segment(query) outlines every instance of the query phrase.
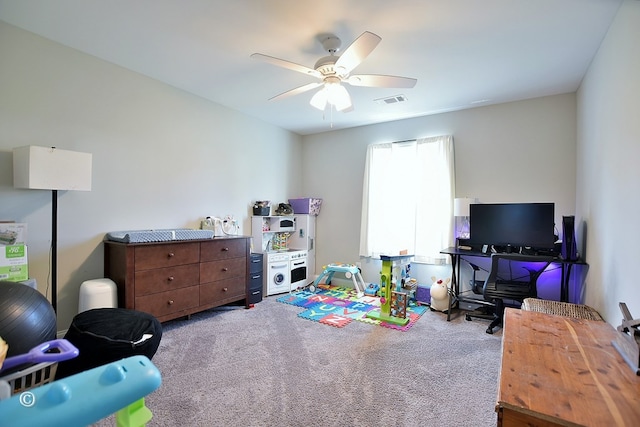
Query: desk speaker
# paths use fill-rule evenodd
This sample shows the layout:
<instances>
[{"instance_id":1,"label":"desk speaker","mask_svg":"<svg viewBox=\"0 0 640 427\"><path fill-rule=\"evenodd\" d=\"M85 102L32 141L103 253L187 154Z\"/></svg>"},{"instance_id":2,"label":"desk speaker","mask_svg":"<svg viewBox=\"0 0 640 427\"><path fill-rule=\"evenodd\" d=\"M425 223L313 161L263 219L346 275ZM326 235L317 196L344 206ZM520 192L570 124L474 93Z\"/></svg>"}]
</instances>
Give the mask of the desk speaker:
<instances>
[{"instance_id":1,"label":"desk speaker","mask_svg":"<svg viewBox=\"0 0 640 427\"><path fill-rule=\"evenodd\" d=\"M575 236L575 216L562 216L562 222L563 234L561 250L561 254L564 259L570 261L577 261L577 248Z\"/></svg>"}]
</instances>

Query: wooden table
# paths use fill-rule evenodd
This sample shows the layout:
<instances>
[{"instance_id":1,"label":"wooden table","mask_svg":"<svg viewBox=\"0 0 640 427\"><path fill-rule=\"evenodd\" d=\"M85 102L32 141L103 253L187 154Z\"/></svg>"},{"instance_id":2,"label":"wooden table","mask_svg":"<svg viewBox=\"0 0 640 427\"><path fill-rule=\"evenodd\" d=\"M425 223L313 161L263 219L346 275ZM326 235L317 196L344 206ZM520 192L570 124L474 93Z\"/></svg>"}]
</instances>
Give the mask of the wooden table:
<instances>
[{"instance_id":1,"label":"wooden table","mask_svg":"<svg viewBox=\"0 0 640 427\"><path fill-rule=\"evenodd\" d=\"M507 308L505 312L502 347L502 357L496 409L498 416L498 426L640 426L640 376L636 376L611 344L617 332L614 327L605 322L572 318Z\"/></svg>"}]
</instances>

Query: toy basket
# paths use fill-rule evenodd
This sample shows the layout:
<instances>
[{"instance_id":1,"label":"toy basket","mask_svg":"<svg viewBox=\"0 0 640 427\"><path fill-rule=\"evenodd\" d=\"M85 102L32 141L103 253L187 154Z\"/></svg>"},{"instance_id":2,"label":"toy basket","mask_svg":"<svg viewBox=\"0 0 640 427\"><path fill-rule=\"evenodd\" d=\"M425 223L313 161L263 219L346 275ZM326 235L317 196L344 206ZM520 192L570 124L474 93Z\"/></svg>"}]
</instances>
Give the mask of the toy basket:
<instances>
[{"instance_id":1,"label":"toy basket","mask_svg":"<svg viewBox=\"0 0 640 427\"><path fill-rule=\"evenodd\" d=\"M42 362L34 365L22 370L13 373L6 376L0 377L0 381L6 381L9 385L10 396L16 394L23 392L48 383L54 381L58 362ZM4 397L0 396L0 400Z\"/></svg>"},{"instance_id":2,"label":"toy basket","mask_svg":"<svg viewBox=\"0 0 640 427\"><path fill-rule=\"evenodd\" d=\"M317 216L319 215L320 210L322 203L322 198L296 198L294 199L288 199L289 203L292 207L295 214L307 214Z\"/></svg>"},{"instance_id":3,"label":"toy basket","mask_svg":"<svg viewBox=\"0 0 640 427\"><path fill-rule=\"evenodd\" d=\"M40 344L27 353L22 355L10 357L0 361L0 374L3 370L8 370L19 367L23 365L31 364L26 368L8 374L4 376L0 376L0 384L8 383L9 388L7 396L6 387L0 389L0 400L8 398L15 394L35 388L54 381L58 362L70 359L78 355L78 349L65 339L57 339Z\"/></svg>"}]
</instances>

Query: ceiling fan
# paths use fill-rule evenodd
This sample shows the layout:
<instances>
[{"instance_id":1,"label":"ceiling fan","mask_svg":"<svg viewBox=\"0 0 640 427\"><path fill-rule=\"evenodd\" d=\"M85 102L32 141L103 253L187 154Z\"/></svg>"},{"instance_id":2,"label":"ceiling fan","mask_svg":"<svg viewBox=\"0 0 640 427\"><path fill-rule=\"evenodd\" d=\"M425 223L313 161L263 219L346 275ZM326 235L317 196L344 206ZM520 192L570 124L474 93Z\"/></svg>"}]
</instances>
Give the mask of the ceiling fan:
<instances>
[{"instance_id":1,"label":"ceiling fan","mask_svg":"<svg viewBox=\"0 0 640 427\"><path fill-rule=\"evenodd\" d=\"M347 47L341 55L335 55L340 49L341 41L336 35L326 35L319 37L320 42L329 55L321 58L317 61L313 68L259 53L251 54L252 58L318 78L320 81L307 84L272 97L270 100L280 99L305 92L322 86L322 89L315 93L310 102L313 107L324 110L328 103L339 111L348 111L353 108L350 96L342 82L353 86L394 88L413 88L418 80L411 78L395 76L366 74L354 75L350 74L375 48L382 39L377 35L366 31Z\"/></svg>"}]
</instances>

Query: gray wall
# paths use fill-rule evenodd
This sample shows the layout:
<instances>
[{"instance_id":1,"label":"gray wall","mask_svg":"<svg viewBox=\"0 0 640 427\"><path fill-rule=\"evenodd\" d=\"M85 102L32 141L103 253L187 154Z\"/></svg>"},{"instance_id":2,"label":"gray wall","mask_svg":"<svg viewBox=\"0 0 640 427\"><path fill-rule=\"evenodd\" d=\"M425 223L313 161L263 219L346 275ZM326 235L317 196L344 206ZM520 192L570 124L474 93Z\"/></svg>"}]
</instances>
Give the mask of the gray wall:
<instances>
[{"instance_id":1,"label":"gray wall","mask_svg":"<svg viewBox=\"0 0 640 427\"><path fill-rule=\"evenodd\" d=\"M103 277L103 236L108 231L158 228L199 227L199 221L207 215L222 216L230 214L240 221L246 234L250 234L249 208L254 200L284 201L293 194L301 194L301 137L142 76L0 22L0 192L0 219L28 223L29 266L41 292L47 291L51 234L51 193L43 190L14 190L12 178L12 148L27 145L48 146L93 153L92 192L60 192L58 204L58 329L66 329L77 310L79 286L84 280Z\"/></svg>"},{"instance_id":2,"label":"gray wall","mask_svg":"<svg viewBox=\"0 0 640 427\"><path fill-rule=\"evenodd\" d=\"M640 216L640 168L637 163L640 156L640 46L640 1L627 0L623 3L578 92L577 207L580 225L580 240L586 243L586 258L591 267L589 272L586 302L597 308L610 323L619 326L622 316L617 303L625 301L634 318L640 317L640 292L637 263L640 258L640 234L637 223Z\"/></svg>"},{"instance_id":3,"label":"gray wall","mask_svg":"<svg viewBox=\"0 0 640 427\"><path fill-rule=\"evenodd\" d=\"M304 164L312 166L304 168L304 187L309 194L318 195L325 199L318 221L318 241L317 248L318 266L332 262L359 262L360 210L366 146L371 143L447 134L454 135L456 178L456 196L461 197L477 197L483 203L512 202L556 202L556 222L561 230L561 216L575 214L575 151L576 107L574 94L567 94L484 107L320 134L304 137ZM431 277L444 278L450 275L450 267L420 265L413 263L412 274L422 283L430 283ZM378 282L380 262L362 260L364 281ZM462 270L464 284L469 277L469 268ZM388 210L402 207L387 206Z\"/></svg>"}]
</instances>

